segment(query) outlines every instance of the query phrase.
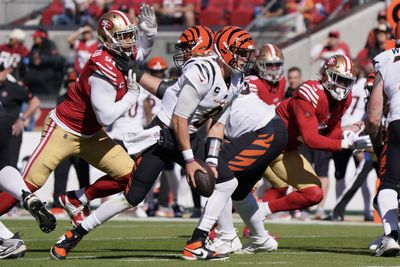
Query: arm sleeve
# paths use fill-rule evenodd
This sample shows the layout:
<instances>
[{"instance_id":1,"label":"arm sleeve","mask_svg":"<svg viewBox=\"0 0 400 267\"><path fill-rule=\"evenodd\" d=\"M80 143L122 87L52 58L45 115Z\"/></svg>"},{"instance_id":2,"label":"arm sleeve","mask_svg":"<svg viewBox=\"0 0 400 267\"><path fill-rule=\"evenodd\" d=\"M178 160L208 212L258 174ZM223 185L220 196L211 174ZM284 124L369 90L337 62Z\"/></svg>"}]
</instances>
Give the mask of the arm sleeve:
<instances>
[{"instance_id":1,"label":"arm sleeve","mask_svg":"<svg viewBox=\"0 0 400 267\"><path fill-rule=\"evenodd\" d=\"M150 36L146 35L143 31L140 31L139 34L139 45L137 57L136 59L139 61L142 61L146 59L146 58L150 53L155 40L155 35Z\"/></svg>"},{"instance_id":2,"label":"arm sleeve","mask_svg":"<svg viewBox=\"0 0 400 267\"><path fill-rule=\"evenodd\" d=\"M324 136L320 135L318 131L318 123L317 118L315 112L315 108L308 102L301 99L294 99L293 109L292 111L296 120L297 125L304 142L309 149L316 149L333 151L337 151L341 150L341 140L334 139Z\"/></svg>"},{"instance_id":3,"label":"arm sleeve","mask_svg":"<svg viewBox=\"0 0 400 267\"><path fill-rule=\"evenodd\" d=\"M123 115L128 111L130 107L136 103L137 99L136 95L128 91L121 100L115 102L116 92L115 88L107 81L98 77L92 76L88 78L91 89L90 96L92 106L98 122L104 126L107 126L111 124L117 119Z\"/></svg>"},{"instance_id":4,"label":"arm sleeve","mask_svg":"<svg viewBox=\"0 0 400 267\"><path fill-rule=\"evenodd\" d=\"M201 97L198 92L190 82L186 79L180 92L177 103L175 107L174 114L184 118L190 118L197 108L201 100Z\"/></svg>"}]
</instances>

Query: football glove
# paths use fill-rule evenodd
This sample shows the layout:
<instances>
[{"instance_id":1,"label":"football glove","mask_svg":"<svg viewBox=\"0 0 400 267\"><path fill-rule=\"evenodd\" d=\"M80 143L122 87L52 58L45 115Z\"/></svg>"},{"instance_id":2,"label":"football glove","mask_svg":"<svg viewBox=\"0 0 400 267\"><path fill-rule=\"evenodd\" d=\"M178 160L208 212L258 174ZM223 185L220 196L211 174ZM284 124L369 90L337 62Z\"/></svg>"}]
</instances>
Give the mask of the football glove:
<instances>
[{"instance_id":1,"label":"football glove","mask_svg":"<svg viewBox=\"0 0 400 267\"><path fill-rule=\"evenodd\" d=\"M154 8L147 4L143 4L140 9L139 20L139 24L140 28L144 31L146 35L150 36L154 36L157 32L157 22L156 17L154 12Z\"/></svg>"},{"instance_id":2,"label":"football glove","mask_svg":"<svg viewBox=\"0 0 400 267\"><path fill-rule=\"evenodd\" d=\"M368 135L361 135L362 131L360 130L361 131L351 133L348 131L344 131L343 134L344 139L342 141L342 145L341 145L343 149L348 149L360 151L364 151L366 149L370 147L372 147L372 143Z\"/></svg>"},{"instance_id":3,"label":"football glove","mask_svg":"<svg viewBox=\"0 0 400 267\"><path fill-rule=\"evenodd\" d=\"M132 93L138 97L140 93L140 87L136 80L136 74L131 68L128 72L127 79L127 90Z\"/></svg>"}]
</instances>

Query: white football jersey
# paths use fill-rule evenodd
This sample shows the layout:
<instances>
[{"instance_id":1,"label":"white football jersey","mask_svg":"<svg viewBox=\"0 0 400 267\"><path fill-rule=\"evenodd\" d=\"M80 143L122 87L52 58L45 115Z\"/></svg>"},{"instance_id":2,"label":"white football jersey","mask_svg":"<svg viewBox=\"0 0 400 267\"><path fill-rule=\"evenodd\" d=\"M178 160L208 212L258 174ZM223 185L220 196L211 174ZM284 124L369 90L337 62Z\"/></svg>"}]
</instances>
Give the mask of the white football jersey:
<instances>
[{"instance_id":1,"label":"white football jersey","mask_svg":"<svg viewBox=\"0 0 400 267\"><path fill-rule=\"evenodd\" d=\"M244 85L244 79L243 74L239 73L232 74L229 89L224 80L219 66L218 66L216 54L211 56L193 58L186 63L183 68L183 73L176 83L166 90L162 100L160 113L157 115L162 122L172 128L171 121L180 92L184 84L186 78L191 82L199 94L201 101L194 113L189 119L189 133L194 133L210 118L217 119L230 106L232 102L240 93Z\"/></svg>"},{"instance_id":2,"label":"white football jersey","mask_svg":"<svg viewBox=\"0 0 400 267\"><path fill-rule=\"evenodd\" d=\"M400 48L394 48L385 51L381 53L374 58L374 64L375 72L379 72L383 78L384 88L384 92L387 97L390 104L390 110L387 119L387 123L391 123L389 122L400 119L400 61Z\"/></svg>"},{"instance_id":3,"label":"white football jersey","mask_svg":"<svg viewBox=\"0 0 400 267\"><path fill-rule=\"evenodd\" d=\"M135 105L132 106L123 116L116 120L113 124L112 129L109 133L110 137L114 139L123 140L125 135L130 132L137 132L143 130L144 124L145 126L146 119L143 106L144 100L149 97L149 93L145 90L141 88L139 96Z\"/></svg>"},{"instance_id":4,"label":"white football jersey","mask_svg":"<svg viewBox=\"0 0 400 267\"><path fill-rule=\"evenodd\" d=\"M247 88L242 91L242 92L232 104L229 117L224 128L225 136L229 139L233 139L238 137L246 133L258 130L268 124L275 115L275 106L265 104L258 96L258 95L252 92Z\"/></svg>"},{"instance_id":5,"label":"white football jersey","mask_svg":"<svg viewBox=\"0 0 400 267\"><path fill-rule=\"evenodd\" d=\"M366 78L359 78L355 83L352 89L352 101L349 107L346 111L342 117L341 127L349 126L364 119L365 113L365 103L364 99L366 98L366 94L364 90L364 86L366 81Z\"/></svg>"}]
</instances>

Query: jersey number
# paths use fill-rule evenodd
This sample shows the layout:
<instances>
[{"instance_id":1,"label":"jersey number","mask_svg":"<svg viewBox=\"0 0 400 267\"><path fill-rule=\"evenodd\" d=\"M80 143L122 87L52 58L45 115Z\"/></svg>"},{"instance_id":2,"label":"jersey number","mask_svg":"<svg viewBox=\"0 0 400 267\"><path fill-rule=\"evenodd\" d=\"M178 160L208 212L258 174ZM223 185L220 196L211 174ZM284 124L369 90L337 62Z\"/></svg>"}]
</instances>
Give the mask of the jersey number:
<instances>
[{"instance_id":1,"label":"jersey number","mask_svg":"<svg viewBox=\"0 0 400 267\"><path fill-rule=\"evenodd\" d=\"M353 99L354 104L351 111L350 115L353 115L357 107L360 97L358 96L353 96L354 101Z\"/></svg>"}]
</instances>

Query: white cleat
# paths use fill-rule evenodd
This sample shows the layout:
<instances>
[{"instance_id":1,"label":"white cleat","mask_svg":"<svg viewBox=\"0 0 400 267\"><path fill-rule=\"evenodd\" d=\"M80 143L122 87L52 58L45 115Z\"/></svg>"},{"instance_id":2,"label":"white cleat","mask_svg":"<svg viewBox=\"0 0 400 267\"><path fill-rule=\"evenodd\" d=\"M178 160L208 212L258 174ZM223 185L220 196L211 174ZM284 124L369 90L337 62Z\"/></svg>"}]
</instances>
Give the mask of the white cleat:
<instances>
[{"instance_id":1,"label":"white cleat","mask_svg":"<svg viewBox=\"0 0 400 267\"><path fill-rule=\"evenodd\" d=\"M398 255L400 251L400 245L390 236L383 236L383 237L380 243L372 254L372 256L377 256L377 257L381 256L386 257L394 257Z\"/></svg>"},{"instance_id":2,"label":"white cleat","mask_svg":"<svg viewBox=\"0 0 400 267\"><path fill-rule=\"evenodd\" d=\"M374 251L375 251L380 244L382 240L383 236L378 236L377 238L370 243L369 244L369 250Z\"/></svg>"},{"instance_id":3,"label":"white cleat","mask_svg":"<svg viewBox=\"0 0 400 267\"><path fill-rule=\"evenodd\" d=\"M261 239L260 237L253 236L249 235L250 242L246 243L248 244L243 245L242 249L234 253L239 254L254 254L260 252L267 252L276 251L278 247L278 243L273 237L269 235L266 237Z\"/></svg>"},{"instance_id":4,"label":"white cleat","mask_svg":"<svg viewBox=\"0 0 400 267\"><path fill-rule=\"evenodd\" d=\"M24 255L26 250L26 247L24 243L20 238L19 233L16 233L12 238L8 239L0 239L0 259L12 259L25 256Z\"/></svg>"},{"instance_id":5,"label":"white cleat","mask_svg":"<svg viewBox=\"0 0 400 267\"><path fill-rule=\"evenodd\" d=\"M139 218L147 218L148 216L145 210L144 211L144 207L140 206L136 206L134 209L133 214L134 217Z\"/></svg>"},{"instance_id":6,"label":"white cleat","mask_svg":"<svg viewBox=\"0 0 400 267\"><path fill-rule=\"evenodd\" d=\"M234 238L230 239L225 238L221 235L219 235L211 244L207 246L208 249L216 252L221 254L225 254L232 253L238 251L242 248L242 244L237 234Z\"/></svg>"}]
</instances>

